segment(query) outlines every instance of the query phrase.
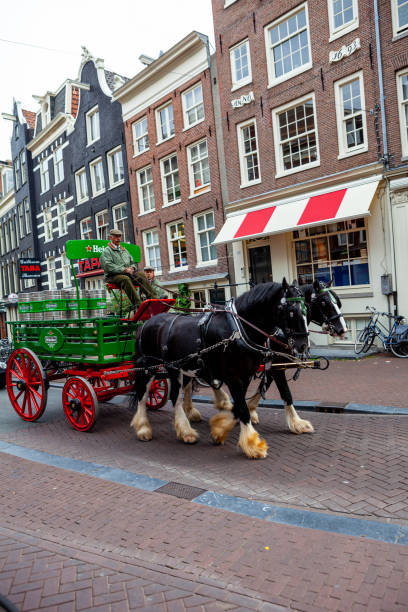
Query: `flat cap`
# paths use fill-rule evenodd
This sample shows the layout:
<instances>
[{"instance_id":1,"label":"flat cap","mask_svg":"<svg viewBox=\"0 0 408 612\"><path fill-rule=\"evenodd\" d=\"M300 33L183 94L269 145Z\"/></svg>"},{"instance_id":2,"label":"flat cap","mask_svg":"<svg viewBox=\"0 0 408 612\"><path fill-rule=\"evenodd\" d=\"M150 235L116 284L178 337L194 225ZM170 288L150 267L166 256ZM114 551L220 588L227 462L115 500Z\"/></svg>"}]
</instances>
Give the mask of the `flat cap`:
<instances>
[{"instance_id":1,"label":"flat cap","mask_svg":"<svg viewBox=\"0 0 408 612\"><path fill-rule=\"evenodd\" d=\"M153 270L154 272L154 267L151 265L148 265L144 266L144 271L146 271Z\"/></svg>"},{"instance_id":2,"label":"flat cap","mask_svg":"<svg viewBox=\"0 0 408 612\"><path fill-rule=\"evenodd\" d=\"M122 231L118 229L114 228L110 230L109 235L123 236L122 235Z\"/></svg>"}]
</instances>

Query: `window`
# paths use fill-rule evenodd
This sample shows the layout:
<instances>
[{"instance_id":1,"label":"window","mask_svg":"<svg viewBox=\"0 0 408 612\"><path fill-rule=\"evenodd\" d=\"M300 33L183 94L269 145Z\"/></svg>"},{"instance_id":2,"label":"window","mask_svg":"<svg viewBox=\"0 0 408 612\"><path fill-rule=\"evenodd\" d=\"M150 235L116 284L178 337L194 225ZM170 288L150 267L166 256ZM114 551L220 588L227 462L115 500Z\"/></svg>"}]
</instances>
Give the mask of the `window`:
<instances>
[{"instance_id":1,"label":"window","mask_svg":"<svg viewBox=\"0 0 408 612\"><path fill-rule=\"evenodd\" d=\"M62 266L62 273L63 287L67 287L71 286L71 265L70 261L67 257L65 252L61 254Z\"/></svg>"},{"instance_id":2,"label":"window","mask_svg":"<svg viewBox=\"0 0 408 612\"><path fill-rule=\"evenodd\" d=\"M265 28L266 51L267 59L269 82L269 87L296 75L312 67L308 20L307 5L303 4L290 12L283 18L272 23Z\"/></svg>"},{"instance_id":3,"label":"window","mask_svg":"<svg viewBox=\"0 0 408 612\"><path fill-rule=\"evenodd\" d=\"M252 81L251 65L250 54L249 41L247 40L241 42L230 49L230 57L232 81L232 90L236 89Z\"/></svg>"},{"instance_id":4,"label":"window","mask_svg":"<svg viewBox=\"0 0 408 612\"><path fill-rule=\"evenodd\" d=\"M210 175L207 145L207 141L205 140L190 146L187 148L189 180L190 184L190 195L197 195L202 192L210 190Z\"/></svg>"},{"instance_id":5,"label":"window","mask_svg":"<svg viewBox=\"0 0 408 612\"><path fill-rule=\"evenodd\" d=\"M51 207L49 206L45 208L44 208L43 212L44 226L45 237L45 241L49 241L53 239L53 233L52 214Z\"/></svg>"},{"instance_id":6,"label":"window","mask_svg":"<svg viewBox=\"0 0 408 612\"><path fill-rule=\"evenodd\" d=\"M202 84L200 83L181 95L182 99L184 120L184 127L186 129L204 120L204 109L202 89Z\"/></svg>"},{"instance_id":7,"label":"window","mask_svg":"<svg viewBox=\"0 0 408 612\"><path fill-rule=\"evenodd\" d=\"M75 177L76 186L77 200L78 204L83 202L88 199L88 188L85 167L76 172Z\"/></svg>"},{"instance_id":8,"label":"window","mask_svg":"<svg viewBox=\"0 0 408 612\"><path fill-rule=\"evenodd\" d=\"M41 187L41 191L42 193L48 190L50 187L49 173L48 160L45 159L40 162L40 173Z\"/></svg>"},{"instance_id":9,"label":"window","mask_svg":"<svg viewBox=\"0 0 408 612\"><path fill-rule=\"evenodd\" d=\"M129 242L130 235L129 231L127 203L124 203L112 208L114 227L122 231L123 238L123 242Z\"/></svg>"},{"instance_id":10,"label":"window","mask_svg":"<svg viewBox=\"0 0 408 612\"><path fill-rule=\"evenodd\" d=\"M27 234L31 232L30 210L29 202L28 198L25 198L23 202L24 206L25 224L26 232Z\"/></svg>"},{"instance_id":11,"label":"window","mask_svg":"<svg viewBox=\"0 0 408 612\"><path fill-rule=\"evenodd\" d=\"M138 188L139 208L141 214L151 211L155 209L155 203L153 183L152 174L152 170L151 166L149 166L137 172L137 184Z\"/></svg>"},{"instance_id":12,"label":"window","mask_svg":"<svg viewBox=\"0 0 408 612\"><path fill-rule=\"evenodd\" d=\"M26 154L24 149L20 153L20 159L21 179L21 185L22 185L26 182L27 178L26 163Z\"/></svg>"},{"instance_id":13,"label":"window","mask_svg":"<svg viewBox=\"0 0 408 612\"><path fill-rule=\"evenodd\" d=\"M241 178L241 187L260 181L259 155L258 152L257 137L256 124L254 120L237 125L238 135L238 140L240 160Z\"/></svg>"},{"instance_id":14,"label":"window","mask_svg":"<svg viewBox=\"0 0 408 612\"><path fill-rule=\"evenodd\" d=\"M48 285L49 289L56 289L56 275L55 262L55 258L50 256L47 260Z\"/></svg>"},{"instance_id":15,"label":"window","mask_svg":"<svg viewBox=\"0 0 408 612\"><path fill-rule=\"evenodd\" d=\"M143 233L143 238L145 257L146 263L154 267L156 273L161 273L162 270L161 265L161 258L159 242L159 235L157 229L152 229Z\"/></svg>"},{"instance_id":16,"label":"window","mask_svg":"<svg viewBox=\"0 0 408 612\"><path fill-rule=\"evenodd\" d=\"M87 144L89 145L94 142L100 138L99 110L97 106L89 111L86 115Z\"/></svg>"},{"instance_id":17,"label":"window","mask_svg":"<svg viewBox=\"0 0 408 612\"><path fill-rule=\"evenodd\" d=\"M10 250L10 242L9 231L9 227L6 221L5 221L3 225L5 240L5 251L7 254Z\"/></svg>"},{"instance_id":18,"label":"window","mask_svg":"<svg viewBox=\"0 0 408 612\"><path fill-rule=\"evenodd\" d=\"M22 202L18 204L18 208L19 228L19 234L21 240L24 236L24 213L23 204Z\"/></svg>"},{"instance_id":19,"label":"window","mask_svg":"<svg viewBox=\"0 0 408 612\"><path fill-rule=\"evenodd\" d=\"M202 264L213 263L217 261L217 254L216 247L213 243L215 236L214 214L212 210L207 212L194 216L194 224L196 247L198 265Z\"/></svg>"},{"instance_id":20,"label":"window","mask_svg":"<svg viewBox=\"0 0 408 612\"><path fill-rule=\"evenodd\" d=\"M13 187L13 173L12 169L6 167L3 171L2 178L1 176L2 182L2 194L4 195L8 193Z\"/></svg>"},{"instance_id":21,"label":"window","mask_svg":"<svg viewBox=\"0 0 408 612\"><path fill-rule=\"evenodd\" d=\"M277 176L288 174L316 166L320 164L317 132L314 95L310 95L272 111L272 117L274 129L274 139L276 156Z\"/></svg>"},{"instance_id":22,"label":"window","mask_svg":"<svg viewBox=\"0 0 408 612\"><path fill-rule=\"evenodd\" d=\"M109 181L111 188L119 184L122 184L124 180L124 172L122 152L121 146L112 151L107 154L108 165Z\"/></svg>"},{"instance_id":23,"label":"window","mask_svg":"<svg viewBox=\"0 0 408 612\"><path fill-rule=\"evenodd\" d=\"M238 0L224 0L224 8L226 8L237 1Z\"/></svg>"},{"instance_id":24,"label":"window","mask_svg":"<svg viewBox=\"0 0 408 612\"><path fill-rule=\"evenodd\" d=\"M148 150L149 148L148 131L148 127L147 118L145 117L132 125L133 131L133 136L134 156L138 155Z\"/></svg>"},{"instance_id":25,"label":"window","mask_svg":"<svg viewBox=\"0 0 408 612\"><path fill-rule=\"evenodd\" d=\"M104 240L108 240L108 224L109 226L108 217L108 211L104 210L96 214L96 235L97 239Z\"/></svg>"},{"instance_id":26,"label":"window","mask_svg":"<svg viewBox=\"0 0 408 612\"><path fill-rule=\"evenodd\" d=\"M180 201L180 190L178 166L177 155L175 154L160 161L163 193L163 199L164 205L169 205Z\"/></svg>"},{"instance_id":27,"label":"window","mask_svg":"<svg viewBox=\"0 0 408 612\"><path fill-rule=\"evenodd\" d=\"M337 118L337 124L339 148L339 157L356 154L366 151L368 147L367 142L366 125L365 104L364 97L362 73L355 75L349 76L335 83L335 98Z\"/></svg>"},{"instance_id":28,"label":"window","mask_svg":"<svg viewBox=\"0 0 408 612\"><path fill-rule=\"evenodd\" d=\"M357 0L328 0L328 8L330 32L330 41L334 40L355 29L359 26L358 11Z\"/></svg>"},{"instance_id":29,"label":"window","mask_svg":"<svg viewBox=\"0 0 408 612\"><path fill-rule=\"evenodd\" d=\"M399 108L400 130L401 135L402 153L404 157L408 157L408 69L407 68L396 74L397 80L398 102Z\"/></svg>"},{"instance_id":30,"label":"window","mask_svg":"<svg viewBox=\"0 0 408 612\"><path fill-rule=\"evenodd\" d=\"M94 198L105 191L105 185L103 167L102 160L103 159L99 158L90 163L90 169L92 189L92 194Z\"/></svg>"},{"instance_id":31,"label":"window","mask_svg":"<svg viewBox=\"0 0 408 612\"><path fill-rule=\"evenodd\" d=\"M10 241L11 248L12 250L16 248L16 239L15 226L11 217L8 222Z\"/></svg>"},{"instance_id":32,"label":"window","mask_svg":"<svg viewBox=\"0 0 408 612\"><path fill-rule=\"evenodd\" d=\"M361 218L348 221L336 222L326 225L312 227L293 232L294 245L297 271L296 276L301 284L312 283L315 279L327 282L333 277L335 286L348 286L369 284L370 280L369 275L367 243L365 220Z\"/></svg>"},{"instance_id":33,"label":"window","mask_svg":"<svg viewBox=\"0 0 408 612\"><path fill-rule=\"evenodd\" d=\"M68 233L67 225L67 214L65 201L61 201L57 203L58 217L58 224L59 234L60 236Z\"/></svg>"},{"instance_id":34,"label":"window","mask_svg":"<svg viewBox=\"0 0 408 612\"><path fill-rule=\"evenodd\" d=\"M173 271L187 268L187 255L184 224L182 220L172 223L167 225L167 231L171 269Z\"/></svg>"},{"instance_id":35,"label":"window","mask_svg":"<svg viewBox=\"0 0 408 612\"><path fill-rule=\"evenodd\" d=\"M396 36L405 32L408 30L408 0L391 0L392 10L393 33L395 37Z\"/></svg>"},{"instance_id":36,"label":"window","mask_svg":"<svg viewBox=\"0 0 408 612\"><path fill-rule=\"evenodd\" d=\"M175 131L174 126L173 107L171 103L156 111L157 136L159 142L163 141L169 138L174 135Z\"/></svg>"},{"instance_id":37,"label":"window","mask_svg":"<svg viewBox=\"0 0 408 612\"><path fill-rule=\"evenodd\" d=\"M85 240L89 240L93 239L92 221L90 217L89 217L80 221L81 238Z\"/></svg>"},{"instance_id":38,"label":"window","mask_svg":"<svg viewBox=\"0 0 408 612\"><path fill-rule=\"evenodd\" d=\"M63 154L62 150L63 149L59 148L55 150L54 155L54 170L55 184L57 184L63 180L64 178Z\"/></svg>"},{"instance_id":39,"label":"window","mask_svg":"<svg viewBox=\"0 0 408 612\"><path fill-rule=\"evenodd\" d=\"M21 179L20 160L18 156L17 156L13 162L14 166L15 182L16 190L19 190L21 186Z\"/></svg>"}]
</instances>

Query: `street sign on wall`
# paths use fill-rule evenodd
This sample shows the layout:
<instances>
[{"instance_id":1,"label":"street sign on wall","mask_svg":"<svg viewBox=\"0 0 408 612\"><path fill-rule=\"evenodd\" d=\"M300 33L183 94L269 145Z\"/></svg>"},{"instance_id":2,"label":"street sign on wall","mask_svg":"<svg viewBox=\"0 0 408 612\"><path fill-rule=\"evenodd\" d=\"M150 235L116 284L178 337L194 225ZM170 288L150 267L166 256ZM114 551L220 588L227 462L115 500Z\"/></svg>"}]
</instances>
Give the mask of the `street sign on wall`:
<instances>
[{"instance_id":1,"label":"street sign on wall","mask_svg":"<svg viewBox=\"0 0 408 612\"><path fill-rule=\"evenodd\" d=\"M22 258L18 260L19 272L19 277L23 279L35 279L41 277L41 269L40 260L31 258Z\"/></svg>"}]
</instances>

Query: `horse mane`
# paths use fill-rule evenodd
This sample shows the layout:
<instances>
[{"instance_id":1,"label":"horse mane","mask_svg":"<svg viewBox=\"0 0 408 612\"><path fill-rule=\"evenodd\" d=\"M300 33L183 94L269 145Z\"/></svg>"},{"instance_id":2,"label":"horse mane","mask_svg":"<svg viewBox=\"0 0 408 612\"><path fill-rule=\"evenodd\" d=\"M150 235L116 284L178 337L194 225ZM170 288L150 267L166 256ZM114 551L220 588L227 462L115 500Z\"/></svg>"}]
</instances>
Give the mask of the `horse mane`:
<instances>
[{"instance_id":1,"label":"horse mane","mask_svg":"<svg viewBox=\"0 0 408 612\"><path fill-rule=\"evenodd\" d=\"M281 283L269 282L256 285L255 287L236 298L235 302L237 310L242 312L251 310L255 306L260 306L258 304L272 301L275 297L279 300L282 287Z\"/></svg>"}]
</instances>

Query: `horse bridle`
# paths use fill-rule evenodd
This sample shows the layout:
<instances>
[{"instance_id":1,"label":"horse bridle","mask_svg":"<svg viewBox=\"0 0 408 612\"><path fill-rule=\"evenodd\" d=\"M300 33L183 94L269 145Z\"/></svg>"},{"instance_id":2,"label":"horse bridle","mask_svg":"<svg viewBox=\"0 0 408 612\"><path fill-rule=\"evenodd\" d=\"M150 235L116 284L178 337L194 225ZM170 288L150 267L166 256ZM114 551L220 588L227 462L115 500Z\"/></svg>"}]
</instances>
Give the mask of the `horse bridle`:
<instances>
[{"instance_id":1,"label":"horse bridle","mask_svg":"<svg viewBox=\"0 0 408 612\"><path fill-rule=\"evenodd\" d=\"M332 303L338 307L338 303L335 297L329 288L322 288L317 294L313 292L311 302L319 303L320 298L324 298L327 293ZM320 310L323 319L323 323L327 324L329 328L333 328L332 322L339 319L343 316L340 311L334 315L329 318L321 307ZM322 325L313 319L310 321L318 325Z\"/></svg>"},{"instance_id":2,"label":"horse bridle","mask_svg":"<svg viewBox=\"0 0 408 612\"><path fill-rule=\"evenodd\" d=\"M286 293L281 300L281 304L284 305L289 303L289 305L292 303L296 305L299 304L301 313L304 318L305 322L305 332L291 330L287 322L287 316L285 321L286 325L286 328L281 328L284 334L288 339L289 348L293 348L294 344L293 338L297 336L303 336L309 334L308 330L307 319L307 306L304 297L298 289L298 295L291 297L286 297Z\"/></svg>"}]
</instances>

